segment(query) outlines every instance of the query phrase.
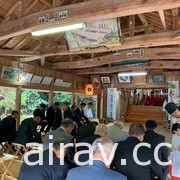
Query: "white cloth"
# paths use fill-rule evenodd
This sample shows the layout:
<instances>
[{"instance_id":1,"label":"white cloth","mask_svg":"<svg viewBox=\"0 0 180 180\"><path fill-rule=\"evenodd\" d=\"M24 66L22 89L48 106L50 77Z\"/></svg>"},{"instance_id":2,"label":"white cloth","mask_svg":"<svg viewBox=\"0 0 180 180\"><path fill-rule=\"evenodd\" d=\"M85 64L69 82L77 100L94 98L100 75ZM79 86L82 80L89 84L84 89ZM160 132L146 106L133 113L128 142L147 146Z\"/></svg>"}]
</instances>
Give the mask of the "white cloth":
<instances>
[{"instance_id":1,"label":"white cloth","mask_svg":"<svg viewBox=\"0 0 180 180\"><path fill-rule=\"evenodd\" d=\"M61 108L62 118L62 122L64 119L64 112Z\"/></svg>"},{"instance_id":2,"label":"white cloth","mask_svg":"<svg viewBox=\"0 0 180 180\"><path fill-rule=\"evenodd\" d=\"M91 108L88 107L88 105L86 105L83 110L84 110L84 114L86 117L91 119L92 117L93 119L93 114Z\"/></svg>"},{"instance_id":3,"label":"white cloth","mask_svg":"<svg viewBox=\"0 0 180 180\"><path fill-rule=\"evenodd\" d=\"M180 146L180 136L179 136L175 134L174 134L172 138L172 149L178 149L176 148Z\"/></svg>"},{"instance_id":4,"label":"white cloth","mask_svg":"<svg viewBox=\"0 0 180 180\"><path fill-rule=\"evenodd\" d=\"M173 150L172 157L172 175L176 177L180 177L180 151L178 150Z\"/></svg>"}]
</instances>

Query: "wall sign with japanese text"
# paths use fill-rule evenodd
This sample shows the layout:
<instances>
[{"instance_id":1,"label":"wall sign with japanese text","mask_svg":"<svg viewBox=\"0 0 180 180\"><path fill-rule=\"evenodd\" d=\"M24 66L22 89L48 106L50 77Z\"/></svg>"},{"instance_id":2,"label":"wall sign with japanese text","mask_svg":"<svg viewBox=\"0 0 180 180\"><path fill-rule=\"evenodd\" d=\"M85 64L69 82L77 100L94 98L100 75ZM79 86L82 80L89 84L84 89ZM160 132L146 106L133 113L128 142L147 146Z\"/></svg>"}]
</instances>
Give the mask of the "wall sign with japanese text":
<instances>
[{"instance_id":1,"label":"wall sign with japanese text","mask_svg":"<svg viewBox=\"0 0 180 180\"><path fill-rule=\"evenodd\" d=\"M111 118L110 119L116 120L116 106L117 102L115 101L117 101L116 97L117 93L117 89L115 88L108 88L107 91L107 118Z\"/></svg>"}]
</instances>

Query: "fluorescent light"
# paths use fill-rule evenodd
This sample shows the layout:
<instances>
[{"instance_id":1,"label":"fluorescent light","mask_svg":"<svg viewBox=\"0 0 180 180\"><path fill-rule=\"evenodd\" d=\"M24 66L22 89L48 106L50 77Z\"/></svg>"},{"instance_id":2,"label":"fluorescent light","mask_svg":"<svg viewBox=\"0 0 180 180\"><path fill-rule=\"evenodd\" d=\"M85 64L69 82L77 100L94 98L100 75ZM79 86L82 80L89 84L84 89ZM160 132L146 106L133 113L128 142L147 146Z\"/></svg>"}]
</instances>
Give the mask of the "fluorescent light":
<instances>
[{"instance_id":1,"label":"fluorescent light","mask_svg":"<svg viewBox=\"0 0 180 180\"><path fill-rule=\"evenodd\" d=\"M46 27L47 28L37 29L33 30L31 33L32 36L39 36L48 34L52 34L54 33L66 31L70 30L77 29L84 27L85 25L83 21L77 21L79 22L68 23L59 25Z\"/></svg>"},{"instance_id":2,"label":"fluorescent light","mask_svg":"<svg viewBox=\"0 0 180 180\"><path fill-rule=\"evenodd\" d=\"M140 76L147 75L147 72L126 72L122 73L118 73L118 76Z\"/></svg>"}]
</instances>

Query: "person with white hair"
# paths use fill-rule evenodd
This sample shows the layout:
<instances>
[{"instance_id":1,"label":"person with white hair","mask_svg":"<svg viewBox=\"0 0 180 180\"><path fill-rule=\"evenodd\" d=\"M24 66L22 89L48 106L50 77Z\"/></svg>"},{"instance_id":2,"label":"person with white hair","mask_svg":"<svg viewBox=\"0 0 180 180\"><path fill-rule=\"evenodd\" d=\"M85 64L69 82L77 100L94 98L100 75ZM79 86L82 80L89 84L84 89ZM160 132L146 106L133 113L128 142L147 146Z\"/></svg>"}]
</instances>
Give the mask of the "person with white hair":
<instances>
[{"instance_id":1,"label":"person with white hair","mask_svg":"<svg viewBox=\"0 0 180 180\"><path fill-rule=\"evenodd\" d=\"M112 159L109 163L108 163L104 160L103 155L105 155L108 159L110 156L112 152L113 154L112 158L113 160L114 155L113 148L113 143L110 139L103 137L104 138L99 138L94 141L92 145L93 153L93 160L92 165L87 165L75 168L70 170L68 173L67 179L70 180L76 180L74 179L83 180L103 180L127 180L127 178L123 175L114 171L109 169L109 166L112 161ZM103 147L104 151L104 154L102 154L99 144Z\"/></svg>"},{"instance_id":2,"label":"person with white hair","mask_svg":"<svg viewBox=\"0 0 180 180\"><path fill-rule=\"evenodd\" d=\"M80 141L82 143L87 143L91 145L92 145L95 140L102 137L107 137L108 129L108 127L104 124L102 123L100 123L96 126L94 134L92 137L85 138ZM81 162L85 162L89 160L89 158L88 154L81 154L79 158L80 163ZM85 146L80 146L77 150L80 151L87 150L89 149Z\"/></svg>"},{"instance_id":3,"label":"person with white hair","mask_svg":"<svg viewBox=\"0 0 180 180\"><path fill-rule=\"evenodd\" d=\"M116 120L113 125L108 128L108 132L107 137L113 141L114 143L117 142L123 141L127 139L128 138L128 134L127 132L123 130L124 125L123 122L122 122L118 120Z\"/></svg>"}]
</instances>

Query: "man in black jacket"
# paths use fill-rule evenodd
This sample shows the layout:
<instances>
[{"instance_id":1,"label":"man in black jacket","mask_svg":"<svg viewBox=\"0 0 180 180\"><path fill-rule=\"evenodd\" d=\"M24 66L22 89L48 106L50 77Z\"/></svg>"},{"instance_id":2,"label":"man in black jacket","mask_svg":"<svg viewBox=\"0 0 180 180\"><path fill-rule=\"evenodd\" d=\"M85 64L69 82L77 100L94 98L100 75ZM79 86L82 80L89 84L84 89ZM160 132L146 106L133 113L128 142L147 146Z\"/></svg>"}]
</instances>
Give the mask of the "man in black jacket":
<instances>
[{"instance_id":1,"label":"man in black jacket","mask_svg":"<svg viewBox=\"0 0 180 180\"><path fill-rule=\"evenodd\" d=\"M42 143L41 135L40 132L37 132L37 127L41 120L42 119L38 116L33 117L35 118L28 118L22 121L21 125L19 127L15 141L15 143L21 144L25 146L26 146L26 142L27 143L33 142Z\"/></svg>"},{"instance_id":2,"label":"man in black jacket","mask_svg":"<svg viewBox=\"0 0 180 180\"><path fill-rule=\"evenodd\" d=\"M83 110L86 105L86 104L82 102L82 104L81 102L78 108L77 108L75 112L76 112L77 116L79 117L79 121L77 123L79 128L82 124L83 126L85 122L88 122L88 118L84 115L84 110Z\"/></svg>"},{"instance_id":3,"label":"man in black jacket","mask_svg":"<svg viewBox=\"0 0 180 180\"><path fill-rule=\"evenodd\" d=\"M45 115L45 111L46 105L43 103L41 103L38 108L34 110L33 115L35 118L37 116L41 118L41 120L39 124L40 126L41 124L41 127L40 132L44 132L45 130L46 125L47 127L47 121Z\"/></svg>"},{"instance_id":4,"label":"man in black jacket","mask_svg":"<svg viewBox=\"0 0 180 180\"><path fill-rule=\"evenodd\" d=\"M59 104L60 103L56 102L54 104L47 109L46 117L48 125L47 131L49 131L49 130L53 125L53 124L55 113L59 108Z\"/></svg>"},{"instance_id":5,"label":"man in black jacket","mask_svg":"<svg viewBox=\"0 0 180 180\"><path fill-rule=\"evenodd\" d=\"M61 108L55 112L54 120L53 125L53 130L55 130L60 127L62 121L68 117L67 115L68 103L63 103L61 106Z\"/></svg>"},{"instance_id":6,"label":"man in black jacket","mask_svg":"<svg viewBox=\"0 0 180 180\"><path fill-rule=\"evenodd\" d=\"M135 123L130 126L129 131L129 136L125 141L119 142L116 150L114 159L112 165L112 169L125 175L125 177L126 175L128 180L151 180L151 173L153 172L158 178L162 180L163 179L163 175L162 168L159 167L155 162L153 158L153 154L151 150L148 148L144 146L140 147L137 152L137 157L139 161L144 162L151 160L151 162L149 165L143 166L136 162L134 157L133 156L134 148L142 142L144 137L144 132L145 130L142 124L138 123Z\"/></svg>"},{"instance_id":7,"label":"man in black jacket","mask_svg":"<svg viewBox=\"0 0 180 180\"><path fill-rule=\"evenodd\" d=\"M165 138L164 136L157 133L156 134L157 128L157 122L154 120L147 120L145 124L146 130L144 138L144 142L149 143L151 145L151 149L154 153L154 151L157 145L159 145L161 143L165 143ZM162 146L159 150L158 155L160 161L163 162L168 162L168 150L166 146ZM163 166L159 165L162 169L163 170L164 178L162 179L166 179L167 173L167 166Z\"/></svg>"},{"instance_id":8,"label":"man in black jacket","mask_svg":"<svg viewBox=\"0 0 180 180\"><path fill-rule=\"evenodd\" d=\"M63 159L65 154L66 156L66 149L61 149L60 144L61 143L65 145L67 144L67 141L65 139L61 138L56 138L53 142L53 156L52 161L53 159L52 165L50 165L50 160L49 149L43 152L43 160L42 165L37 164L32 166L25 162L22 164L19 175L19 180L55 180L66 180L67 174L67 173L69 169L66 163L63 164L65 165L60 165L60 158ZM39 159L39 154L30 154L28 158L29 162L34 163L32 162L37 162Z\"/></svg>"},{"instance_id":9,"label":"man in black jacket","mask_svg":"<svg viewBox=\"0 0 180 180\"><path fill-rule=\"evenodd\" d=\"M3 119L2 120L0 127L0 142L2 142L9 141L7 142L11 144L15 139L16 131L16 121L19 116L19 112L17 111L12 111L11 115L10 115Z\"/></svg>"}]
</instances>

